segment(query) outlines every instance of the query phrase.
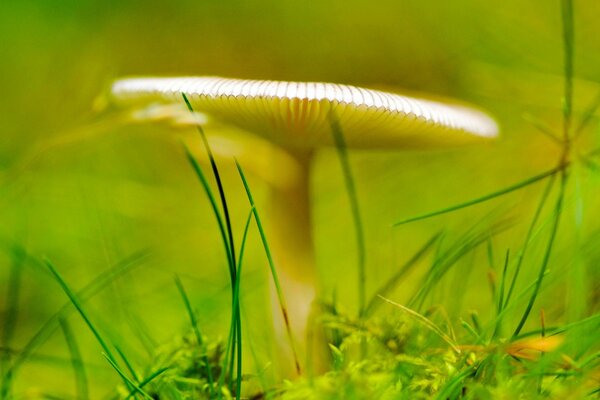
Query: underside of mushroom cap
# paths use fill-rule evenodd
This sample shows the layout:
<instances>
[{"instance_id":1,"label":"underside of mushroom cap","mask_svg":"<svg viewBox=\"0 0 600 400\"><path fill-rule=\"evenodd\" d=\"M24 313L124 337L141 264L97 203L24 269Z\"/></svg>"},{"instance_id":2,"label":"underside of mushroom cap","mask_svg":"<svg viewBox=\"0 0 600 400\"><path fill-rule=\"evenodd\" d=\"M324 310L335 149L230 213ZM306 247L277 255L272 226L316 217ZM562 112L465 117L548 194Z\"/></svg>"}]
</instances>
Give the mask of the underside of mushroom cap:
<instances>
[{"instance_id":1,"label":"underside of mushroom cap","mask_svg":"<svg viewBox=\"0 0 600 400\"><path fill-rule=\"evenodd\" d=\"M214 77L183 77L179 78L135 78L120 80L114 83L111 94L117 103L154 102L182 102L182 92L186 95L195 110L206 113L222 121L263 136L280 145L307 148L334 144L331 129L331 118L336 118L343 132L348 146L355 148L420 148L459 145L497 136L498 131L496 123L486 114L469 107L424 100L373 90L338 84L245 80Z\"/></svg>"}]
</instances>

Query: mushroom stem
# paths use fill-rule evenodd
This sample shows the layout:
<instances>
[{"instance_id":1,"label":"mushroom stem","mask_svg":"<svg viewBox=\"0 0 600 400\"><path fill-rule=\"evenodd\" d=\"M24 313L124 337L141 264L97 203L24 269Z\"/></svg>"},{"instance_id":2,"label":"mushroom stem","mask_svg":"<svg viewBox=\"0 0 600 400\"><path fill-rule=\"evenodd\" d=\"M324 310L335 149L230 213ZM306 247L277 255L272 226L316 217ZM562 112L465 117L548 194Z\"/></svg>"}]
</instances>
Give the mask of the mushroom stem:
<instances>
[{"instance_id":1,"label":"mushroom stem","mask_svg":"<svg viewBox=\"0 0 600 400\"><path fill-rule=\"evenodd\" d=\"M285 151L296 161L296 172L287 185L278 187L272 191L269 217L270 240L279 280L286 303L289 323L297 348L299 360L303 367L319 368L320 358L314 354L308 354L308 322L319 294L319 281L316 269L311 222L310 187L310 164L313 152L294 149ZM293 355L274 285L271 291L278 354L281 360L281 368L284 374L289 376L295 374L289 369L293 367ZM315 365L307 366L307 358Z\"/></svg>"}]
</instances>

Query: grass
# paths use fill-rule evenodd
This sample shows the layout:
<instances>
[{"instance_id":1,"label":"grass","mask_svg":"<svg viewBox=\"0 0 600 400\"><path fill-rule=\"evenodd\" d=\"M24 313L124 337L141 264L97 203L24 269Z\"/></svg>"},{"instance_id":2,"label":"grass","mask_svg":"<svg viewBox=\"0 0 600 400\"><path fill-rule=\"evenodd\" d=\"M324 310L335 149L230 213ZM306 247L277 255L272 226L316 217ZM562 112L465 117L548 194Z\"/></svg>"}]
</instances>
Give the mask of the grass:
<instances>
[{"instance_id":1,"label":"grass","mask_svg":"<svg viewBox=\"0 0 600 400\"><path fill-rule=\"evenodd\" d=\"M482 196L396 222L394 228L487 203L543 182L531 214L524 218L527 224L523 236L511 241L501 241L502 235L513 234L518 223L496 210L458 227L439 227L411 254L405 254L406 262L388 274L371 297L367 297L367 248L357 187L342 132L333 115L330 122L349 202L356 241L358 315L346 312L346 305L324 299L323 314L317 317L324 327L332 359L330 372L314 377L301 370L286 303L261 217L262 207L255 200L246 175L238 160L229 160L234 163L249 206L240 240L234 236L231 201L225 190L225 180L202 126L197 125L213 178L209 181L200 162L184 144L185 155L202 188L218 230L215 237L223 248L230 295L227 329L220 335L210 335L201 322L203 312L194 296L190 296L177 274L175 278L181 313L188 319L181 335L157 346L151 338L152 325L148 326L133 316L127 317L150 354L146 359L135 352L127 340L117 340L101 317L90 310L89 301L119 279L128 275L148 259L149 251L134 252L75 291L55 265L47 259L42 262L17 245L7 248L10 263L0 330L0 400L23 398L12 385L24 367L43 357L38 350L61 330L66 360L73 378L71 394L41 393L46 398L99 398L93 386L95 366L91 359L99 360L122 382L104 397L115 399L281 398L366 399L374 398L449 399L512 398L594 398L598 392L600 314L581 281L589 272L560 253L572 250L565 238L572 223L568 212L580 195L572 188L578 180L576 167L582 165L594 172L594 148L577 159L573 148L586 133L600 104L598 95L580 116L574 115L575 17L572 0L560 0L563 35L563 73L562 124L558 134L553 127L528 116L532 125L562 149L553 168ZM256 328L256 317L242 315L241 306L251 288L247 267L252 221L254 221L277 295L298 379L286 382L280 375L268 381L262 374L260 356L253 348L248 352L251 328ZM30 337L19 342L17 332L24 288L26 265L44 266L43 278L51 278L68 300ZM485 307L477 304L478 312L464 309L467 275L481 270L481 264L489 271L489 312L481 312ZM542 296L560 296L560 280L569 280L570 297L581 303L573 313L552 308L550 302L541 302ZM75 310L94 340L93 345L83 345L85 338L73 328L72 315ZM583 240L586 215L576 215L578 240ZM183 100L193 114L192 106L184 94ZM576 267L573 279L565 272ZM247 365L252 365L258 372L252 375ZM510 247L495 246L499 243L511 243ZM457 312L447 311L456 306Z\"/></svg>"}]
</instances>

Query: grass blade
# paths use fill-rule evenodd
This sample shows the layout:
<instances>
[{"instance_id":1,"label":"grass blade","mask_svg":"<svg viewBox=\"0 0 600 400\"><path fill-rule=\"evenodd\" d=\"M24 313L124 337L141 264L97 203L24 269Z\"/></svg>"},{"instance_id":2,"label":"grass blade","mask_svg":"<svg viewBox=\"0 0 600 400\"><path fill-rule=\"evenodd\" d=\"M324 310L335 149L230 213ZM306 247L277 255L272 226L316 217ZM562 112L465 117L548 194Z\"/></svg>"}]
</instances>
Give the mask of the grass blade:
<instances>
[{"instance_id":1,"label":"grass blade","mask_svg":"<svg viewBox=\"0 0 600 400\"><path fill-rule=\"evenodd\" d=\"M149 254L149 251L144 250L135 253L116 263L114 267L102 272L75 294L82 302L87 301L97 294L113 281L128 272L133 268L140 265L142 261L146 259ZM9 372L12 373L40 346L49 338L58 326L58 322L61 317L66 317L73 309L73 303L68 301L54 314L46 321L24 346L21 351L13 360Z\"/></svg>"},{"instance_id":2,"label":"grass blade","mask_svg":"<svg viewBox=\"0 0 600 400\"><path fill-rule=\"evenodd\" d=\"M356 238L358 261L358 287L359 317L364 317L366 310L366 283L367 279L366 270L366 250L364 234L364 229L361 216L357 192L352 171L347 152L347 148L342 130L338 120L333 113L330 113L330 121L331 129L343 173L346 190L350 203Z\"/></svg>"},{"instance_id":3,"label":"grass blade","mask_svg":"<svg viewBox=\"0 0 600 400\"><path fill-rule=\"evenodd\" d=\"M227 231L227 236L229 243L229 250L231 258L230 260L232 268L235 268L235 249L230 217L227 204L226 197L216 162L209 144L201 124L196 124L197 129L201 137L204 147L207 152L213 173L218 189ZM189 111L194 115L194 110L186 95L182 92L182 96ZM233 272L233 280L235 280L235 269Z\"/></svg>"},{"instance_id":4,"label":"grass blade","mask_svg":"<svg viewBox=\"0 0 600 400\"><path fill-rule=\"evenodd\" d=\"M6 310L2 324L3 325L0 338L0 347L5 348L9 348L14 335L17 320L19 312L19 303L22 273L22 267L26 256L22 249L17 246L13 246L11 250L13 261L10 268L6 293ZM2 352L0 355L0 377L4 378L0 384L0 399L8 398L11 390L12 378L12 373L10 365L10 352Z\"/></svg>"},{"instance_id":5,"label":"grass blade","mask_svg":"<svg viewBox=\"0 0 600 400\"><path fill-rule=\"evenodd\" d=\"M75 376L77 399L89 399L88 383L85 368L77 342L73 333L66 319L62 318L59 320L71 357L72 366Z\"/></svg>"},{"instance_id":6,"label":"grass blade","mask_svg":"<svg viewBox=\"0 0 600 400\"><path fill-rule=\"evenodd\" d=\"M96 328L82 306L76 295L68 285L51 262L46 259L44 261L47 267L72 303L104 351L106 356L112 364L117 365L116 360L110 349L100 333ZM130 384L129 380L126 380L125 384Z\"/></svg>"},{"instance_id":7,"label":"grass blade","mask_svg":"<svg viewBox=\"0 0 600 400\"><path fill-rule=\"evenodd\" d=\"M297 354L296 347L289 320L285 298L281 287L272 255L260 217L255 205L252 193L242 168L238 161L235 160L236 166L245 189L253 214L267 258L276 291L286 330L294 360L296 371L298 375L301 375L301 369Z\"/></svg>"},{"instance_id":8,"label":"grass blade","mask_svg":"<svg viewBox=\"0 0 600 400\"><path fill-rule=\"evenodd\" d=\"M251 219L253 215L254 207L252 207L249 213L244 229L240 250L237 270L238 272L233 290L233 309L229 335L225 355L223 362L222 373L219 380L219 393L221 393L220 389L223 385L223 381L227 371L226 367L229 361L233 363L235 356L235 347L233 343L237 342L238 354L237 356L238 366L236 385L236 398L239 398L241 392L242 366L242 357L241 350L242 346L241 327L241 319L240 314L236 312L240 310L239 303L239 296L243 256ZM232 368L230 368L230 373L233 373Z\"/></svg>"},{"instance_id":9,"label":"grass blade","mask_svg":"<svg viewBox=\"0 0 600 400\"><path fill-rule=\"evenodd\" d=\"M125 399L126 400L130 399L131 398L137 393L138 393L138 388L141 389L145 386L147 385L164 373L170 369L169 367L163 367L152 373L138 384L137 387L132 390Z\"/></svg>"},{"instance_id":10,"label":"grass blade","mask_svg":"<svg viewBox=\"0 0 600 400\"><path fill-rule=\"evenodd\" d=\"M542 173L526 179L520 182L495 192L449 207L443 209L402 220L393 224L394 227L448 213L494 199L500 196L502 196L523 188L551 176L564 169L569 164L565 164Z\"/></svg>"},{"instance_id":11,"label":"grass blade","mask_svg":"<svg viewBox=\"0 0 600 400\"><path fill-rule=\"evenodd\" d=\"M139 378L132 364L121 349L120 347L115 344L113 344L113 346L119 355L128 370L136 383L137 382L139 381Z\"/></svg>"},{"instance_id":12,"label":"grass blade","mask_svg":"<svg viewBox=\"0 0 600 400\"><path fill-rule=\"evenodd\" d=\"M113 368L125 382L127 384L132 387L135 392L142 394L145 398L150 400L154 400L152 396L147 393L136 383L126 376L113 359L108 354L104 353L102 354Z\"/></svg>"},{"instance_id":13,"label":"grass blade","mask_svg":"<svg viewBox=\"0 0 600 400\"><path fill-rule=\"evenodd\" d=\"M188 147L184 144L186 155L196 174L211 205L213 213L216 219L227 257L231 281L234 282L235 278L235 271L233 267L232 256L229 240L226 232L224 223L215 198L204 174L198 162L194 157Z\"/></svg>"}]
</instances>

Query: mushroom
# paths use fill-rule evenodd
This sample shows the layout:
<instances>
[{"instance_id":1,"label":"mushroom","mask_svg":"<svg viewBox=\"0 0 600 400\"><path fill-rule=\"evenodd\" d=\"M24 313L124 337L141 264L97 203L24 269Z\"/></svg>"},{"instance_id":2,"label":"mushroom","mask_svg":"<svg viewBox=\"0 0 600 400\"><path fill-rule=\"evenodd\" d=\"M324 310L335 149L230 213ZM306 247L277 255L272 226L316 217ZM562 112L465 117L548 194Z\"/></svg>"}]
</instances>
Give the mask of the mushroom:
<instances>
[{"instance_id":1,"label":"mushroom","mask_svg":"<svg viewBox=\"0 0 600 400\"><path fill-rule=\"evenodd\" d=\"M287 185L275 188L271 196L269 241L272 247L279 276L288 307L289 318L300 352L306 355L307 324L313 302L320 295L314 256L310 209L309 173L313 153L318 147L334 145L330 118L333 113L349 148L376 148L397 149L451 146L479 141L497 136L497 126L491 118L481 112L465 106L446 104L351 86L334 84L229 79L216 77L181 77L177 78L130 78L115 82L111 93L118 103L150 102L181 103L183 92L195 110L258 135L273 143L295 161L297 171ZM272 164L274 171L282 167ZM284 338L282 330L279 339Z\"/></svg>"}]
</instances>

